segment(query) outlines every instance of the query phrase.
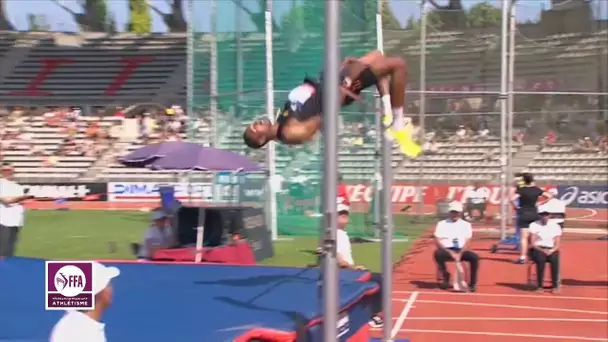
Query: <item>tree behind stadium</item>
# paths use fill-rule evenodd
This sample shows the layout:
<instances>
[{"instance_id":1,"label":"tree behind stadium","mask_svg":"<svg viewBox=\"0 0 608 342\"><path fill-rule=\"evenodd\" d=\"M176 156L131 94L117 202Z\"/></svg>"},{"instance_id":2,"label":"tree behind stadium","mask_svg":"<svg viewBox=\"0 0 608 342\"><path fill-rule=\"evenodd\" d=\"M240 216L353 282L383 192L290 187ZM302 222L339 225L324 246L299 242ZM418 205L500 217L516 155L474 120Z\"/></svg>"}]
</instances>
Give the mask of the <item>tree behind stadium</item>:
<instances>
[{"instance_id":1,"label":"tree behind stadium","mask_svg":"<svg viewBox=\"0 0 608 342\"><path fill-rule=\"evenodd\" d=\"M151 4L148 4L149 7L160 16L162 17L165 24L169 32L187 32L187 25L186 21L184 17L183 7L183 0L167 0L171 7L171 11L168 13L163 12L156 7Z\"/></svg>"},{"instance_id":2,"label":"tree behind stadium","mask_svg":"<svg viewBox=\"0 0 608 342\"><path fill-rule=\"evenodd\" d=\"M125 31L140 34L146 34L151 32L151 24L152 26L150 10L146 0L129 0L130 18Z\"/></svg>"},{"instance_id":3,"label":"tree behind stadium","mask_svg":"<svg viewBox=\"0 0 608 342\"><path fill-rule=\"evenodd\" d=\"M86 0L78 1L82 9L82 13L76 12L65 6L60 2L56 0L53 0L54 3L70 14L79 26L80 32L109 32L111 28L111 18L108 17L108 13L106 0Z\"/></svg>"}]
</instances>

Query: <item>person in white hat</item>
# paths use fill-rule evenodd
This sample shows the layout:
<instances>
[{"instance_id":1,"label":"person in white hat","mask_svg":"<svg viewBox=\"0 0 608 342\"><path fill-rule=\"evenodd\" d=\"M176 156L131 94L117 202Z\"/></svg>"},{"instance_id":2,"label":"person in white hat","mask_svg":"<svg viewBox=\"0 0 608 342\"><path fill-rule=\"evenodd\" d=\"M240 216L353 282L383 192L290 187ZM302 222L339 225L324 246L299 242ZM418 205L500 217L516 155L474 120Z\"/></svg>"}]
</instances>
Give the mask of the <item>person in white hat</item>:
<instances>
[{"instance_id":1,"label":"person in white hat","mask_svg":"<svg viewBox=\"0 0 608 342\"><path fill-rule=\"evenodd\" d=\"M558 190L555 188L551 188L546 192L553 196L544 204L544 208L549 212L550 216L550 221L556 223L557 223L563 230L566 216L566 207L567 209L566 203L558 198Z\"/></svg>"},{"instance_id":2,"label":"person in white hat","mask_svg":"<svg viewBox=\"0 0 608 342\"><path fill-rule=\"evenodd\" d=\"M164 249L174 247L175 243L175 239L170 224L170 217L163 209L158 209L152 212L152 223L144 235L142 243L139 248L138 259L143 260L148 260L153 258L155 252L160 249Z\"/></svg>"},{"instance_id":3,"label":"person in white hat","mask_svg":"<svg viewBox=\"0 0 608 342\"><path fill-rule=\"evenodd\" d=\"M352 253L352 249L350 239L347 232L347 226L349 222L349 212L350 208L348 204L338 201L337 207L338 217L338 223L337 240L336 242L338 263L341 268L356 270L366 270L365 266L356 265ZM379 286L379 290L371 298L372 316L369 322L370 325L377 328L383 326L383 320L380 315L383 310L382 303L382 274L371 273L369 281L374 282Z\"/></svg>"},{"instance_id":4,"label":"person in white hat","mask_svg":"<svg viewBox=\"0 0 608 342\"><path fill-rule=\"evenodd\" d=\"M105 330L105 326L101 321L102 315L112 303L113 291L111 284L112 280L120 275L120 271L118 268L105 266L97 262L93 262L93 289L95 304L95 309L88 311L67 311L65 315L56 323L51 333L49 342L74 342L78 341L95 342L106 342Z\"/></svg>"},{"instance_id":5,"label":"person in white hat","mask_svg":"<svg viewBox=\"0 0 608 342\"><path fill-rule=\"evenodd\" d=\"M544 277L545 264L550 263L551 272L552 292L559 292L559 252L562 230L559 224L550 220L550 209L545 205L538 207L539 217L537 221L530 224L529 232L531 237L531 247L528 252L530 258L536 265L536 269L537 283L534 290L540 291L542 288Z\"/></svg>"},{"instance_id":6,"label":"person in white hat","mask_svg":"<svg viewBox=\"0 0 608 342\"><path fill-rule=\"evenodd\" d=\"M463 207L462 202L454 201L449 204L449 217L437 223L434 235L436 241L437 249L434 254L434 258L443 278L439 288L446 289L450 288L450 275L446 266L446 262L451 261L466 261L470 263L470 280L468 284L469 291L474 292L476 291L477 276L479 264L479 256L468 248L470 240L472 237L472 228L471 224L461 218Z\"/></svg>"}]
</instances>

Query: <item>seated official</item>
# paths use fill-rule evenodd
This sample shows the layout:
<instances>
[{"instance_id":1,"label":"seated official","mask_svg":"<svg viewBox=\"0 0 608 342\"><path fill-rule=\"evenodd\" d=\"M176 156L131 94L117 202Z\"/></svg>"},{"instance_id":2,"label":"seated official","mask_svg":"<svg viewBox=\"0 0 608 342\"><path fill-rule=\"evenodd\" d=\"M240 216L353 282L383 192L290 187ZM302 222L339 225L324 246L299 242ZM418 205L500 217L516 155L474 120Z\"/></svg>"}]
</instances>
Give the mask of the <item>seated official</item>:
<instances>
[{"instance_id":1,"label":"seated official","mask_svg":"<svg viewBox=\"0 0 608 342\"><path fill-rule=\"evenodd\" d=\"M144 235L138 254L138 259L148 260L152 259L156 251L163 249L171 248L175 246L175 238L171 226L170 216L164 211L160 209L158 209L152 212L152 223Z\"/></svg>"},{"instance_id":2,"label":"seated official","mask_svg":"<svg viewBox=\"0 0 608 342\"><path fill-rule=\"evenodd\" d=\"M365 266L359 266L355 264L352 254L352 250L350 240L346 228L349 222L349 206L342 203L338 205L338 222L337 241L336 241L338 265L342 268L357 270L366 270ZM371 299L372 311L372 316L369 324L373 327L377 328L383 326L383 318L379 315L383 312L382 299L382 275L377 273L372 273L369 281L377 283L380 290L373 294Z\"/></svg>"},{"instance_id":3,"label":"seated official","mask_svg":"<svg viewBox=\"0 0 608 342\"><path fill-rule=\"evenodd\" d=\"M449 217L439 222L436 227L434 235L437 246L434 256L435 261L442 275L443 280L439 288L446 289L450 288L450 276L446 266L446 261L466 261L470 263L470 274L469 289L472 293L476 291L477 275L479 263L479 258L476 253L468 249L469 242L472 237L472 227L470 223L460 218L464 207L461 202L454 201L449 204Z\"/></svg>"},{"instance_id":4,"label":"seated official","mask_svg":"<svg viewBox=\"0 0 608 342\"><path fill-rule=\"evenodd\" d=\"M548 210L544 205L539 208L539 220L530 224L531 247L529 250L529 257L536 265L537 284L535 289L538 291L542 290L544 276L545 264L549 262L551 270L551 277L552 291L556 292L559 291L559 253L560 241L562 233L561 227L557 223L550 221L550 214Z\"/></svg>"}]
</instances>

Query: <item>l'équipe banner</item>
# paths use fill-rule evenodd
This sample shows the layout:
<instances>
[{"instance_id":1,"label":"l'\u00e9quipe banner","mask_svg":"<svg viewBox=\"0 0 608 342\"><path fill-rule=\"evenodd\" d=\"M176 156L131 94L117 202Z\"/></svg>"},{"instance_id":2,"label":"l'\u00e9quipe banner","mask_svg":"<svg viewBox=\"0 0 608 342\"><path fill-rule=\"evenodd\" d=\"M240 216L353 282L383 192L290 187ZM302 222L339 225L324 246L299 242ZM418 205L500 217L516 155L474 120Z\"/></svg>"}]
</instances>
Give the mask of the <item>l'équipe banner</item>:
<instances>
[{"instance_id":1,"label":"l'\u00e9quipe banner","mask_svg":"<svg viewBox=\"0 0 608 342\"><path fill-rule=\"evenodd\" d=\"M558 198L564 202L568 207L592 209L608 209L608 185L574 185L570 186L558 186Z\"/></svg>"},{"instance_id":2,"label":"l'\u00e9quipe banner","mask_svg":"<svg viewBox=\"0 0 608 342\"><path fill-rule=\"evenodd\" d=\"M22 183L21 185L23 188L25 193L34 197L34 200L39 201L52 201L56 200L75 201L107 201L107 183Z\"/></svg>"},{"instance_id":3,"label":"l'\u00e9quipe banner","mask_svg":"<svg viewBox=\"0 0 608 342\"><path fill-rule=\"evenodd\" d=\"M475 188L471 185L441 184L426 185L421 187L414 184L393 184L391 190L391 203L401 205L422 203L430 205L435 205L438 201L448 199L465 203L469 192ZM347 189L351 203L371 203L373 199L374 189L368 184L347 184ZM480 187L479 190L486 195L488 206L500 205L501 191L500 186L496 185L486 185ZM549 186L544 189L552 188L554 186Z\"/></svg>"},{"instance_id":4,"label":"l'\u00e9quipe banner","mask_svg":"<svg viewBox=\"0 0 608 342\"><path fill-rule=\"evenodd\" d=\"M191 200L194 201L211 201L213 198L213 188L211 183L195 183L173 182L161 182L157 183L149 182L112 182L108 184L108 200L115 202L154 202L160 200L159 191L159 187L164 186L174 186L175 190L175 199L183 201Z\"/></svg>"}]
</instances>

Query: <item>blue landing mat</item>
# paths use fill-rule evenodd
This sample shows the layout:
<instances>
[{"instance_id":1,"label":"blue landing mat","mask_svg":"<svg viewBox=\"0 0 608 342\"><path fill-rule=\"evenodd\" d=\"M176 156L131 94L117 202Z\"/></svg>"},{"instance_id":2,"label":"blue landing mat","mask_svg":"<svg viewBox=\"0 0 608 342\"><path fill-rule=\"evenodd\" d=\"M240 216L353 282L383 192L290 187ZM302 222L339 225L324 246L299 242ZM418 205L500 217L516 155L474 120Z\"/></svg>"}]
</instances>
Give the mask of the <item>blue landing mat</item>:
<instances>
[{"instance_id":1,"label":"blue landing mat","mask_svg":"<svg viewBox=\"0 0 608 342\"><path fill-rule=\"evenodd\" d=\"M122 275L114 281L114 303L104 317L108 342L165 342L169 341L192 342L210 342L231 341L254 328L264 328L292 332L299 326L309 323L322 315L317 282L319 275L319 269L244 266L122 263L110 265L119 267ZM0 340L5 341L15 340L33 342L46 341L53 326L63 313L59 311L44 311L44 260L13 258L0 262L0 322L11 322L0 329ZM340 286L340 308L356 304L367 293L375 289L375 284L355 281L366 273L342 270Z\"/></svg>"}]
</instances>

